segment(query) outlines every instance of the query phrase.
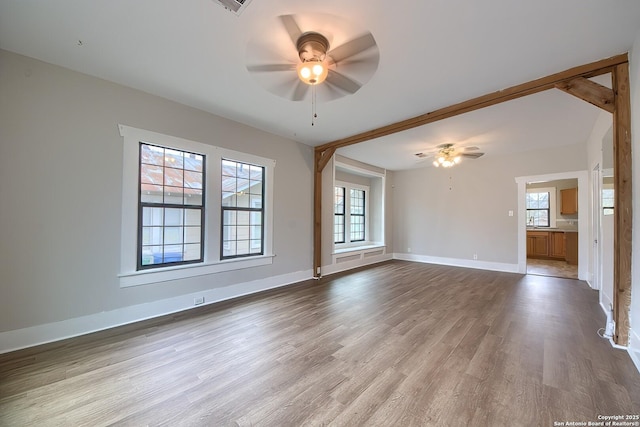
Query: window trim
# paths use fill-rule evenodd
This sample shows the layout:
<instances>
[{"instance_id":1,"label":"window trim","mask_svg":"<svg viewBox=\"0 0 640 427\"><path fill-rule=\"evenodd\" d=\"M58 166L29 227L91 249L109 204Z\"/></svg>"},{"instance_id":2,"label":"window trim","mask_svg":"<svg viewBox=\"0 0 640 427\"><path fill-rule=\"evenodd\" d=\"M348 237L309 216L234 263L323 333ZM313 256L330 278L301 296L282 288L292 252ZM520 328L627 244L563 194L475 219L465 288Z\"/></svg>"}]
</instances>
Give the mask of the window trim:
<instances>
[{"instance_id":1,"label":"window trim","mask_svg":"<svg viewBox=\"0 0 640 427\"><path fill-rule=\"evenodd\" d=\"M274 198L273 200L275 160L223 148L203 143L119 124L120 134L123 138L122 202L119 287L126 287L150 284L271 264L273 260L273 218ZM206 183L205 220L204 261L199 263L185 264L140 270L135 269L137 262L139 145L140 141L186 151L202 153L206 160ZM220 250L221 228L215 224L221 224L221 196L220 179L222 158L232 158L240 161L264 166L264 255L220 260Z\"/></svg>"}]
</instances>

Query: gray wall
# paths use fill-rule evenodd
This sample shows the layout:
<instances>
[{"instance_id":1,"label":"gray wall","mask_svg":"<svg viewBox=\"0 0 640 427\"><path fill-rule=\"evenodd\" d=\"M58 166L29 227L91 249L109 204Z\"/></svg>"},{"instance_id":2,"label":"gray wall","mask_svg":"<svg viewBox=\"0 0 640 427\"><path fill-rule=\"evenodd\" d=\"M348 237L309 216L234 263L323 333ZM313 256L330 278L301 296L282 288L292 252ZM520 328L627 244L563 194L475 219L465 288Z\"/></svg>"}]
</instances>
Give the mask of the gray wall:
<instances>
[{"instance_id":1,"label":"gray wall","mask_svg":"<svg viewBox=\"0 0 640 427\"><path fill-rule=\"evenodd\" d=\"M301 144L145 93L8 52L0 51L0 269L0 332L69 319L214 288L312 269L312 149ZM117 127L119 123L275 159L274 259L272 265L164 283L127 288L119 288L122 157L123 142Z\"/></svg>"},{"instance_id":2,"label":"gray wall","mask_svg":"<svg viewBox=\"0 0 640 427\"><path fill-rule=\"evenodd\" d=\"M461 164L449 169L429 167L395 172L393 193L394 237L394 252L445 258L472 259L474 253L478 254L478 261L484 261L517 264L517 187L514 177L586 170L586 147L581 144L507 155L490 154L475 160L466 160ZM509 209L514 211L514 217L507 216Z\"/></svg>"}]
</instances>

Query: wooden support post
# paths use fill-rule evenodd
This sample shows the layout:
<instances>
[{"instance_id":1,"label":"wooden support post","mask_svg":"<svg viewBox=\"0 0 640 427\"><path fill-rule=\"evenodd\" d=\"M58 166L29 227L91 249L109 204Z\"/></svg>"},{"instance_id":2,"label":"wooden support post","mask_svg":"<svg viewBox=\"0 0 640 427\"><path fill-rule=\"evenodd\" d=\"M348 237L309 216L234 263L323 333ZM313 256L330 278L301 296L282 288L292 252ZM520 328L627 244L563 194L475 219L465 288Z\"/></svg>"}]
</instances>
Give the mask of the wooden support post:
<instances>
[{"instance_id":1,"label":"wooden support post","mask_svg":"<svg viewBox=\"0 0 640 427\"><path fill-rule=\"evenodd\" d=\"M322 254L322 175L324 169L335 152L336 148L332 148L334 147L323 150L316 149L314 153L314 230L313 234L314 238L313 261L313 277L317 278L321 278Z\"/></svg>"},{"instance_id":2,"label":"wooden support post","mask_svg":"<svg viewBox=\"0 0 640 427\"><path fill-rule=\"evenodd\" d=\"M614 340L618 345L627 346L630 326L629 321L629 313L631 302L631 267L632 245L632 190L631 113L628 62L615 67L612 73L613 90L615 97L615 108L613 116L614 181L615 191L614 214L614 271L613 314L616 327Z\"/></svg>"}]
</instances>

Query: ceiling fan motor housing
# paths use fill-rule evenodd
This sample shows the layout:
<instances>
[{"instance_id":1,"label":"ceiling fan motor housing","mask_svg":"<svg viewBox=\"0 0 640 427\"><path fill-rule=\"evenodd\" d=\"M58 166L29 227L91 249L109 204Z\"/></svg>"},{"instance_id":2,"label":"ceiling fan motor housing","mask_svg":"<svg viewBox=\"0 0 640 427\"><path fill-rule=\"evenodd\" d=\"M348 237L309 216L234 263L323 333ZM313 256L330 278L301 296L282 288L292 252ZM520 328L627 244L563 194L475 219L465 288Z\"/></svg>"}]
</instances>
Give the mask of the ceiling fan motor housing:
<instances>
[{"instance_id":1,"label":"ceiling fan motor housing","mask_svg":"<svg viewBox=\"0 0 640 427\"><path fill-rule=\"evenodd\" d=\"M324 61L326 54L329 49L329 43L326 37L316 32L305 32L297 39L297 48L301 62L315 61Z\"/></svg>"}]
</instances>

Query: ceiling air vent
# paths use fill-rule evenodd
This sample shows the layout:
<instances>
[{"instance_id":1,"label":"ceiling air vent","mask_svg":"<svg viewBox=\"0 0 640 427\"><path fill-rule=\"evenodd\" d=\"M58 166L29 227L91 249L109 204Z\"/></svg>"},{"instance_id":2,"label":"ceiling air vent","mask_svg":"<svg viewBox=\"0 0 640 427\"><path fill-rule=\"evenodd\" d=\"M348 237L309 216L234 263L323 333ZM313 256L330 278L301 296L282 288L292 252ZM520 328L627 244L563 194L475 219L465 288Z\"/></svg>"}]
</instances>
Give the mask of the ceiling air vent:
<instances>
[{"instance_id":1,"label":"ceiling air vent","mask_svg":"<svg viewBox=\"0 0 640 427\"><path fill-rule=\"evenodd\" d=\"M239 16L246 8L251 1L252 0L212 0L216 3L222 6L229 11Z\"/></svg>"}]
</instances>

